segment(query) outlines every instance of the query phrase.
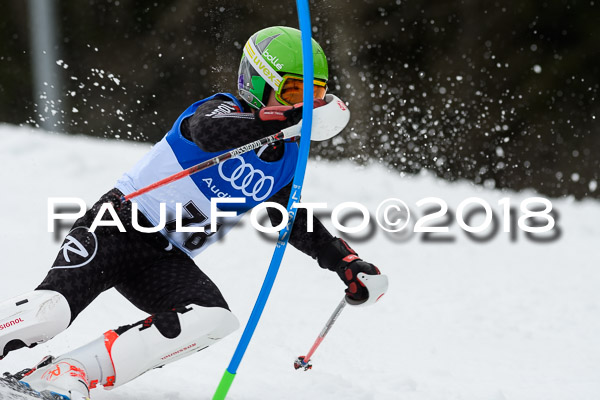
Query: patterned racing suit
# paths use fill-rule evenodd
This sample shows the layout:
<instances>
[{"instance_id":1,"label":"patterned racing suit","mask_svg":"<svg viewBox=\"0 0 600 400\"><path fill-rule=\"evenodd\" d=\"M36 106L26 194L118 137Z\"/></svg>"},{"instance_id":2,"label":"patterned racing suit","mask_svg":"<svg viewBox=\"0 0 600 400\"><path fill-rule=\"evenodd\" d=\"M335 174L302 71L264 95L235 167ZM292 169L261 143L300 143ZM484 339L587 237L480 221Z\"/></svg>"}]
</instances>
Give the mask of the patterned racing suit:
<instances>
[{"instance_id":1,"label":"patterned racing suit","mask_svg":"<svg viewBox=\"0 0 600 400\"><path fill-rule=\"evenodd\" d=\"M120 199L126 189L133 189L131 176L125 174L116 187L106 193L83 217L76 221L66 238L49 272L37 289L55 290L65 296L71 309L71 322L102 292L113 287L138 308L153 315L157 327L169 335L176 335L178 327L176 310L189 304L195 304L206 307L222 307L228 309L228 305L217 287L192 259L202 249L219 238L221 233L189 234L187 239L173 239L169 231L170 221L160 233L142 233L132 228L132 204L128 201L122 204ZM201 154L214 155L275 133L293 123L289 121L261 121L230 94L217 94L190 107L178 120L164 141L172 134L182 143L189 142ZM276 174L286 167L281 162L297 143L279 143L266 146L251 154L254 164L274 165L275 186L280 188L268 197L254 193L256 202L267 201L276 202L286 207L290 193L293 174ZM299 208L290 240L291 245L315 259L321 249L334 239L317 218L313 218L313 232L307 232L307 211ZM93 234L88 230L103 205L109 201L127 232L121 232L114 226L98 226ZM155 226L157 222L153 211L141 206L137 214L139 225L147 227ZM151 156L144 166L158 181L162 166L158 156ZM278 210L268 209L271 221L275 226L283 220ZM194 210L186 205L187 218L194 217ZM235 169L244 160L228 161ZM201 188L209 178L198 178L197 182ZM103 214L103 220L113 219L107 212ZM217 166L211 168L214 176L219 171ZM207 189L204 197L211 197ZM190 186L193 182L187 178Z\"/></svg>"}]
</instances>

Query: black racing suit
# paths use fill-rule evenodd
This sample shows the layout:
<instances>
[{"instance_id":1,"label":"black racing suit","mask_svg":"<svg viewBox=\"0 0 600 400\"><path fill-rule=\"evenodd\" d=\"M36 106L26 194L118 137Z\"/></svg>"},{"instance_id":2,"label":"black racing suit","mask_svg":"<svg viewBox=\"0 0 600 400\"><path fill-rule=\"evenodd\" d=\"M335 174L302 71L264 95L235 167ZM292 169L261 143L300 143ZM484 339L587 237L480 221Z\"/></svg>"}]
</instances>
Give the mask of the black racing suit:
<instances>
[{"instance_id":1,"label":"black racing suit","mask_svg":"<svg viewBox=\"0 0 600 400\"><path fill-rule=\"evenodd\" d=\"M193 303L205 307L229 308L218 288L196 265L192 259L175 247L160 233L143 234L132 228L130 202L121 203L122 192L113 188L101 198L83 217L76 221L64 242L50 271L38 288L57 291L65 296L71 308L71 321L101 293L113 286L134 305L144 311L155 315L154 320L162 331L177 330L178 326L176 313L177 309ZM296 121L261 121L247 110L239 110L230 99L217 97L200 105L193 115L182 122L181 129L183 136L195 142L203 151L214 152L234 148L277 132ZM333 240L332 236L315 217L313 232L307 233L307 211L299 208L290 239L290 244L316 260L320 248ZM93 235L87 230L96 216L102 204L111 201L127 232L122 233L114 226L98 226ZM276 161L283 156L283 145L273 144L260 150L260 158L268 162ZM291 189L291 183L268 199L286 207ZM88 259L79 259L73 250L75 241L87 249ZM273 224L280 224L282 217L279 212L268 212ZM141 212L138 216L141 225L151 226ZM103 219L112 219L106 212Z\"/></svg>"}]
</instances>

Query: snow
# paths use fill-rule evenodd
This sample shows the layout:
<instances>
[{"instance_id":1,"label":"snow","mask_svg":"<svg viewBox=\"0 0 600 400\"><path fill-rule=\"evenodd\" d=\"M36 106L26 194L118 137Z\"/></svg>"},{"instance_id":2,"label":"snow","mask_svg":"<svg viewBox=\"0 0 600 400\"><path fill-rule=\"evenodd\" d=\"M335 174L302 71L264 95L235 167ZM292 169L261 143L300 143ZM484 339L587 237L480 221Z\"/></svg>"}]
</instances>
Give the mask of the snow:
<instances>
[{"instance_id":1,"label":"snow","mask_svg":"<svg viewBox=\"0 0 600 400\"><path fill-rule=\"evenodd\" d=\"M390 290L377 305L367 308L346 308L313 358L314 369L307 372L293 370L293 360L308 350L342 296L344 287L335 274L320 269L313 260L289 246L267 307L229 394L229 399L297 399L514 400L600 399L598 371L600 364L600 258L596 250L599 234L600 208L597 201L576 202L567 198L551 200L559 215L560 238L548 243L534 243L519 230L514 241L501 229L486 243L473 242L453 221L447 234L455 241L442 243L424 242L422 233L401 237L388 234L374 224L371 236L360 235L348 240L365 260L375 263L390 279ZM60 135L0 124L0 181L3 194L0 198L1 298L8 298L31 290L43 279L60 245L47 230L47 197L81 197L90 205L113 185L117 178L149 149L149 145ZM500 200L508 196L515 208L526 197L540 196L532 191L517 193L479 187L466 182L449 183L429 175L405 176L373 164L362 168L346 162L332 164L310 160L302 200L329 203L329 209L347 200L365 204L372 214L383 200L396 197L407 203L416 216L424 215L416 201L428 197L442 198L455 213L461 201L474 196L487 200L502 223ZM197 258L196 262L215 282L244 326L267 269L274 244L260 237L245 217L240 226ZM188 358L149 373L115 391L93 390L93 399L210 399L241 335L242 328L218 344ZM47 354L56 355L91 341L107 330L142 319L145 315L112 290L101 295L67 330L48 343L10 354L0 365L1 371L18 371L33 364ZM330 218L323 218L327 227L334 231ZM474 217L472 226L482 222Z\"/></svg>"}]
</instances>

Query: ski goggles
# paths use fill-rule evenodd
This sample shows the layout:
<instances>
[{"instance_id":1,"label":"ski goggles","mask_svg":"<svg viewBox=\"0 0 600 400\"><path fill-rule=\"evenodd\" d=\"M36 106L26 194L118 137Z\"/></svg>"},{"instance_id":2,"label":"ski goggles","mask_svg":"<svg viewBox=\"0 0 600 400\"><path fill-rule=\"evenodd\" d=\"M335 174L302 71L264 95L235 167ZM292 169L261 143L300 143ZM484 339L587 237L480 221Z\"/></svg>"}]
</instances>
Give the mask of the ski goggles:
<instances>
[{"instance_id":1,"label":"ski goggles","mask_svg":"<svg viewBox=\"0 0 600 400\"><path fill-rule=\"evenodd\" d=\"M276 99L281 103L288 106L303 102L303 78L295 75L284 75L276 93ZM315 80L313 81L314 87L313 95L315 99L324 99L327 89L326 82Z\"/></svg>"}]
</instances>

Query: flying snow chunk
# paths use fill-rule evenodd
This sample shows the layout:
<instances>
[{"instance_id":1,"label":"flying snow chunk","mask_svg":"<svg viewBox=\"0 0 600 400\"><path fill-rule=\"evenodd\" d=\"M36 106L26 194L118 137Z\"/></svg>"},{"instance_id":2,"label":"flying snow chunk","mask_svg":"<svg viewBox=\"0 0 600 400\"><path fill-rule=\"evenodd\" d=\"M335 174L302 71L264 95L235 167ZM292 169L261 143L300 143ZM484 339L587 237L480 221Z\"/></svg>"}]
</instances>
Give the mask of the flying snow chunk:
<instances>
[{"instance_id":1,"label":"flying snow chunk","mask_svg":"<svg viewBox=\"0 0 600 400\"><path fill-rule=\"evenodd\" d=\"M64 61L62 60L57 60L56 63L57 65L61 66L65 69L69 68L68 67L68 64L64 63Z\"/></svg>"},{"instance_id":2,"label":"flying snow chunk","mask_svg":"<svg viewBox=\"0 0 600 400\"><path fill-rule=\"evenodd\" d=\"M108 75L108 78L112 80L116 85L119 85L121 80L116 77L111 73Z\"/></svg>"},{"instance_id":3,"label":"flying snow chunk","mask_svg":"<svg viewBox=\"0 0 600 400\"><path fill-rule=\"evenodd\" d=\"M486 179L484 182L484 187L488 188L489 189L494 189L496 186L496 182L495 180L490 178L491 179Z\"/></svg>"},{"instance_id":4,"label":"flying snow chunk","mask_svg":"<svg viewBox=\"0 0 600 400\"><path fill-rule=\"evenodd\" d=\"M542 72L542 70L541 66L536 64L537 65L534 65L532 69L533 69L534 72L538 74Z\"/></svg>"}]
</instances>

